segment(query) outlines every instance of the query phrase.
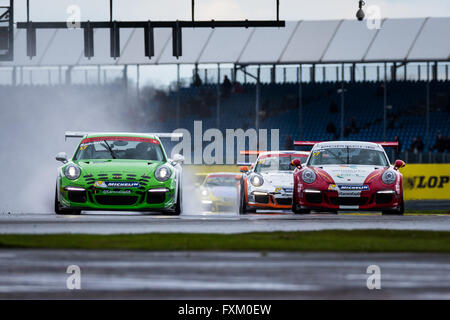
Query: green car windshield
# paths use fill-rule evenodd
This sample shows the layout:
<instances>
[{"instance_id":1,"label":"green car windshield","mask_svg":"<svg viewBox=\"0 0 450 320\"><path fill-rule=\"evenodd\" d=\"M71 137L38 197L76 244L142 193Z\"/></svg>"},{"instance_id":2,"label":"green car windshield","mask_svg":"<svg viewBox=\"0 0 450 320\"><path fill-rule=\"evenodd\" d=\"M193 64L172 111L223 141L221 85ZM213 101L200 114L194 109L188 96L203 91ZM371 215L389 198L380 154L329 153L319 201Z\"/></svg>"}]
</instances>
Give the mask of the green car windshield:
<instances>
[{"instance_id":1,"label":"green car windshield","mask_svg":"<svg viewBox=\"0 0 450 320\"><path fill-rule=\"evenodd\" d=\"M326 148L312 151L311 154L308 165L316 166L327 165L338 165L342 164L363 165L384 166L388 166L389 164L384 152L378 150L361 148L347 147L342 148Z\"/></svg>"},{"instance_id":2,"label":"green car windshield","mask_svg":"<svg viewBox=\"0 0 450 320\"><path fill-rule=\"evenodd\" d=\"M127 138L119 139L113 139L106 137L102 141L100 138L92 139L93 141L86 139L80 144L73 160L111 159L129 159L134 160L159 161L165 161L165 156L159 143L150 142L155 140L148 139L149 143L144 139L127 140Z\"/></svg>"}]
</instances>

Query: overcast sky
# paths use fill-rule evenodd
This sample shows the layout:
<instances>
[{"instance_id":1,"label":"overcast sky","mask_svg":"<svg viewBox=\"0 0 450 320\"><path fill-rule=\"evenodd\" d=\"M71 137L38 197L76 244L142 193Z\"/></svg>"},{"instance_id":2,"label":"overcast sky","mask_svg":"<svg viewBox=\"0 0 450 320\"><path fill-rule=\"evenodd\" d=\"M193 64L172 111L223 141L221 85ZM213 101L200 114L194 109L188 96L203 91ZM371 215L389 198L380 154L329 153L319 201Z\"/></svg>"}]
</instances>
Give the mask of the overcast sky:
<instances>
[{"instance_id":1,"label":"overcast sky","mask_svg":"<svg viewBox=\"0 0 450 320\"><path fill-rule=\"evenodd\" d=\"M191 0L114 0L114 20L162 20L191 19ZM273 19L275 16L276 0L195 0L196 6L196 19ZM280 0L280 18L286 20L300 20L343 19L354 19L358 4L358 0ZM66 11L70 5L78 5L81 10L81 20L109 20L109 0L30 0L30 17L32 21L57 20L65 21L68 15ZM382 18L391 17L429 17L450 16L450 0L366 0L366 7L373 5L379 6ZM143 72L147 79L156 84L166 84L175 78L175 66L153 68L151 73ZM15 0L15 15L16 21L22 21L26 19L26 0ZM188 76L191 71L187 68L183 68L183 76ZM10 0L0 0L0 4L4 4Z\"/></svg>"},{"instance_id":2,"label":"overcast sky","mask_svg":"<svg viewBox=\"0 0 450 320\"><path fill-rule=\"evenodd\" d=\"M196 6L196 19L267 19L275 17L275 0L195 0ZM189 19L191 14L191 0L114 0L114 17L118 20L126 20ZM280 0L280 15L282 19L290 20L305 19L325 19L354 18L357 6L358 0ZM108 9L110 0L30 0L31 6L31 20L59 20L65 18L67 7L73 4L79 5L82 10L82 20L107 19L109 16ZM381 8L383 17L413 17L436 16L450 16L450 0L366 0L366 6L377 5ZM16 20L23 20L26 16L26 0L15 0L16 6ZM0 0L1 4L7 0Z\"/></svg>"}]
</instances>

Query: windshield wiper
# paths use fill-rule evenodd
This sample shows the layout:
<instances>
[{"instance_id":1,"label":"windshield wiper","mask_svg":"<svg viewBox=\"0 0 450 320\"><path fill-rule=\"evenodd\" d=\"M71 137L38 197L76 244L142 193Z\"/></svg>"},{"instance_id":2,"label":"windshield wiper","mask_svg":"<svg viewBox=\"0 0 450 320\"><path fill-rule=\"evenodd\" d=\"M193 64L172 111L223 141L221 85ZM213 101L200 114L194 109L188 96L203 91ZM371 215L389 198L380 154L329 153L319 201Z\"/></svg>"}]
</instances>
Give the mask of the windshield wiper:
<instances>
[{"instance_id":1,"label":"windshield wiper","mask_svg":"<svg viewBox=\"0 0 450 320\"><path fill-rule=\"evenodd\" d=\"M349 152L349 146L347 146L347 163L348 165L350 161Z\"/></svg>"},{"instance_id":2,"label":"windshield wiper","mask_svg":"<svg viewBox=\"0 0 450 320\"><path fill-rule=\"evenodd\" d=\"M110 146L105 139L104 141L113 159L117 159L117 157L116 157L114 152Z\"/></svg>"},{"instance_id":3,"label":"windshield wiper","mask_svg":"<svg viewBox=\"0 0 450 320\"><path fill-rule=\"evenodd\" d=\"M343 163L341 164L345 164L345 161L338 155L334 153L330 150L328 150L328 154L329 153L333 156L334 156L336 160L339 160Z\"/></svg>"}]
</instances>

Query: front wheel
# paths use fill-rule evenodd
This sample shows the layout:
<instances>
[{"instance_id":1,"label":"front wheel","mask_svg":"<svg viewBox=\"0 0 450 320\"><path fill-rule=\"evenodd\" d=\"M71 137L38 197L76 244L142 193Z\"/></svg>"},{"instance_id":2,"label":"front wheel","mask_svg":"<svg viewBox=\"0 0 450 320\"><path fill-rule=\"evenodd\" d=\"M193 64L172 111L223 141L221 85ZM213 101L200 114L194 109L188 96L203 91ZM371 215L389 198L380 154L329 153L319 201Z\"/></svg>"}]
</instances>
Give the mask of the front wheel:
<instances>
[{"instance_id":1,"label":"front wheel","mask_svg":"<svg viewBox=\"0 0 450 320\"><path fill-rule=\"evenodd\" d=\"M173 214L174 215L178 216L181 215L182 211L182 203L181 189L179 189L177 193L177 197L176 204L174 209Z\"/></svg>"},{"instance_id":2,"label":"front wheel","mask_svg":"<svg viewBox=\"0 0 450 320\"><path fill-rule=\"evenodd\" d=\"M309 214L311 210L309 209L305 209L299 208L297 198L296 199L295 187L294 190L292 205L292 212L295 214Z\"/></svg>"},{"instance_id":3,"label":"front wheel","mask_svg":"<svg viewBox=\"0 0 450 320\"><path fill-rule=\"evenodd\" d=\"M401 201L399 208L392 210L384 210L382 211L382 215L403 215L404 213L404 204L403 195Z\"/></svg>"},{"instance_id":4,"label":"front wheel","mask_svg":"<svg viewBox=\"0 0 450 320\"><path fill-rule=\"evenodd\" d=\"M256 213L256 209L252 208L248 208L246 203L245 200L245 191L244 184L245 183L241 182L240 190L239 203L239 214L243 215L245 214L252 213Z\"/></svg>"},{"instance_id":5,"label":"front wheel","mask_svg":"<svg viewBox=\"0 0 450 320\"><path fill-rule=\"evenodd\" d=\"M79 215L81 214L81 210L75 209L63 209L61 208L58 200L57 189L55 189L54 211L56 215Z\"/></svg>"}]
</instances>

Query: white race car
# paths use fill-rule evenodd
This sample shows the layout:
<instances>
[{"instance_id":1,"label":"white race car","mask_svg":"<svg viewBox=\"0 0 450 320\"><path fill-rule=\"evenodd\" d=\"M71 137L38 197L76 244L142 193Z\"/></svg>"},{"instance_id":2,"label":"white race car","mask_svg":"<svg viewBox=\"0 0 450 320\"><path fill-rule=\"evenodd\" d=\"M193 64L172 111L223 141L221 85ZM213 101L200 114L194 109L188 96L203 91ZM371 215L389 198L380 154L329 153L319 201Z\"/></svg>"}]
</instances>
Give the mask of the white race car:
<instances>
[{"instance_id":1,"label":"white race car","mask_svg":"<svg viewBox=\"0 0 450 320\"><path fill-rule=\"evenodd\" d=\"M257 209L280 209L282 210L291 209L292 205L293 181L293 172L296 167L292 164L294 159L301 163L305 162L310 152L294 151L271 151L269 152L255 152L259 155L256 161L249 169L248 165L241 167L242 174L238 188L238 201L239 213L243 214L251 212L256 212ZM241 153L252 154L252 151L245 151Z\"/></svg>"}]
</instances>

